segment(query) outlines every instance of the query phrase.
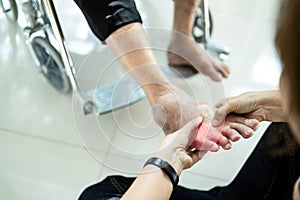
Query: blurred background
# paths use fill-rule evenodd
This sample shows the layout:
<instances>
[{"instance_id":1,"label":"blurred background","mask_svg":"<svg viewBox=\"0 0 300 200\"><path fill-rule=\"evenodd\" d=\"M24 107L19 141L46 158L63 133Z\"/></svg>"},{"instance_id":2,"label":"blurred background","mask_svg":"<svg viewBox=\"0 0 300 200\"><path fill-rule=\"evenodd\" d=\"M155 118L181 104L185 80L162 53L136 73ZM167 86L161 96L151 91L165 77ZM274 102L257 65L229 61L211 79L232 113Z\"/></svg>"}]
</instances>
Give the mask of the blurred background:
<instances>
[{"instance_id":1,"label":"blurred background","mask_svg":"<svg viewBox=\"0 0 300 200\"><path fill-rule=\"evenodd\" d=\"M0 177L0 199L11 200L32 200L36 199L55 200L77 199L82 190L89 185L100 181L109 174L120 174L135 177L147 158L154 150L164 136L162 132L152 119L149 104L145 99L124 109L98 116L94 114L83 116L78 105L72 101L72 94L63 94L55 90L38 71L26 44L23 29L26 23L25 17L20 10L18 24L8 20L4 14L0 12ZM220 45L228 46L232 51L226 63L231 67L231 76L223 82L225 96L237 95L245 91L277 89L281 66L274 47L274 40L279 0L209 0L209 6L213 16L214 28L211 40ZM100 67L108 49L93 36L82 14L74 2L70 0L60 1L54 0L70 54L78 73L78 82L83 88L90 77L84 73L88 68ZM182 174L180 184L189 187L205 190L218 185L226 185L233 179L257 143L269 123L264 122L252 138L234 143L232 150L208 154L206 158ZM136 2L143 18L145 27L159 28L168 30L172 29L173 11L173 0L140 0ZM210 92L202 76L198 75L182 83L194 89L199 100L211 100ZM101 80L104 84L121 77L125 70L115 61L113 67L105 72ZM164 63L165 58L161 52L156 52L159 62Z\"/></svg>"}]
</instances>

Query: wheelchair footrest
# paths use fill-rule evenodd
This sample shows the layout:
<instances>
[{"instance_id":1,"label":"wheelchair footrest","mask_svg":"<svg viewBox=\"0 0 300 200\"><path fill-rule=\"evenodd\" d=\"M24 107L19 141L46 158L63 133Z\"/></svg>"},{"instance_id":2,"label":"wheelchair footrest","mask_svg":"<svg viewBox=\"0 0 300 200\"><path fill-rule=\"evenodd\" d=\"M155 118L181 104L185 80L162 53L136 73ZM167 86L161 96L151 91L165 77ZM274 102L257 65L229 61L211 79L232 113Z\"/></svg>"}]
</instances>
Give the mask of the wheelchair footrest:
<instances>
[{"instance_id":1,"label":"wheelchair footrest","mask_svg":"<svg viewBox=\"0 0 300 200\"><path fill-rule=\"evenodd\" d=\"M112 84L105 85L95 89L87 92L87 96L92 100L95 106L95 112L100 115L100 114L104 114L112 111L118 109L128 106L141 100L145 98L146 96L143 90L133 79L129 78L117 82Z\"/></svg>"}]
</instances>

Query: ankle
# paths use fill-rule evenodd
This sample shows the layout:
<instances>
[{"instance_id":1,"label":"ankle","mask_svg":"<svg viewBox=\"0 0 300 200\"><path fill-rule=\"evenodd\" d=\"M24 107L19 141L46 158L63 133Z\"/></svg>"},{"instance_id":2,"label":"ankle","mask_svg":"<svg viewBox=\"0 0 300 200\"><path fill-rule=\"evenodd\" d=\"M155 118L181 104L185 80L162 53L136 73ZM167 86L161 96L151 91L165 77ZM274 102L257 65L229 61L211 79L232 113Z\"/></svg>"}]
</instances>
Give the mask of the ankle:
<instances>
[{"instance_id":1,"label":"ankle","mask_svg":"<svg viewBox=\"0 0 300 200\"><path fill-rule=\"evenodd\" d=\"M185 10L186 8L189 12L189 10L194 9L199 5L199 0L175 0L175 5L180 5L181 9Z\"/></svg>"}]
</instances>

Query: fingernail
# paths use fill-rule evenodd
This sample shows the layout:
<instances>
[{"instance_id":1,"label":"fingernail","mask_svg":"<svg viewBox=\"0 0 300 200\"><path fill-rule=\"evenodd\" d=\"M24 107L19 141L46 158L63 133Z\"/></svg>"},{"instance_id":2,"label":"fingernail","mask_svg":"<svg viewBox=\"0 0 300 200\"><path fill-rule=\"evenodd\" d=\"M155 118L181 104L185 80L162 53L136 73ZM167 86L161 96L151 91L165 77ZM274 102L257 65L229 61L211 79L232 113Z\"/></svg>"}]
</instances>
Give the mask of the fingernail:
<instances>
[{"instance_id":1,"label":"fingernail","mask_svg":"<svg viewBox=\"0 0 300 200\"><path fill-rule=\"evenodd\" d=\"M246 129L246 133L245 131L246 135L251 135L253 133L251 129Z\"/></svg>"},{"instance_id":2,"label":"fingernail","mask_svg":"<svg viewBox=\"0 0 300 200\"><path fill-rule=\"evenodd\" d=\"M256 120L254 119L247 119L246 121L246 125L251 126L253 126L256 122Z\"/></svg>"},{"instance_id":3,"label":"fingernail","mask_svg":"<svg viewBox=\"0 0 300 200\"><path fill-rule=\"evenodd\" d=\"M226 144L225 147L225 149L230 149L232 147L231 144Z\"/></svg>"},{"instance_id":4,"label":"fingernail","mask_svg":"<svg viewBox=\"0 0 300 200\"><path fill-rule=\"evenodd\" d=\"M195 120L196 123L199 124L200 124L201 120L202 122L202 117L197 117Z\"/></svg>"},{"instance_id":5,"label":"fingernail","mask_svg":"<svg viewBox=\"0 0 300 200\"><path fill-rule=\"evenodd\" d=\"M200 115L197 119L198 122L201 122L202 121L202 117Z\"/></svg>"},{"instance_id":6,"label":"fingernail","mask_svg":"<svg viewBox=\"0 0 300 200\"><path fill-rule=\"evenodd\" d=\"M212 151L218 151L219 150L219 146L216 144L214 144L211 150Z\"/></svg>"},{"instance_id":7,"label":"fingernail","mask_svg":"<svg viewBox=\"0 0 300 200\"><path fill-rule=\"evenodd\" d=\"M212 122L212 126L217 126L219 122L217 119L214 119Z\"/></svg>"},{"instance_id":8,"label":"fingernail","mask_svg":"<svg viewBox=\"0 0 300 200\"><path fill-rule=\"evenodd\" d=\"M237 134L233 136L233 140L236 141L238 141L240 139L240 135Z\"/></svg>"}]
</instances>

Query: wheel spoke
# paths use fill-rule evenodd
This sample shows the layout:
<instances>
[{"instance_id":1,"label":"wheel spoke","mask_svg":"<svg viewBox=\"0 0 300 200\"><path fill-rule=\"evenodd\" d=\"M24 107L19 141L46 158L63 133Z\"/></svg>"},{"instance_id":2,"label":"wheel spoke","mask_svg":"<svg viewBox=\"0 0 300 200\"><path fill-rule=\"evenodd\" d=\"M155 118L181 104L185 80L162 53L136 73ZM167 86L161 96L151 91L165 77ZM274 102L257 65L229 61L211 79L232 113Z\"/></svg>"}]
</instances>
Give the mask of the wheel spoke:
<instances>
[{"instance_id":1,"label":"wheel spoke","mask_svg":"<svg viewBox=\"0 0 300 200\"><path fill-rule=\"evenodd\" d=\"M45 65L49 70L51 65L50 64L52 61L52 59L49 55L48 58L46 60L44 65Z\"/></svg>"},{"instance_id":2,"label":"wheel spoke","mask_svg":"<svg viewBox=\"0 0 300 200\"><path fill-rule=\"evenodd\" d=\"M58 68L48 67L47 66L48 73L55 74L57 76L61 76L61 73Z\"/></svg>"},{"instance_id":3,"label":"wheel spoke","mask_svg":"<svg viewBox=\"0 0 300 200\"><path fill-rule=\"evenodd\" d=\"M51 83L53 85L57 88L62 88L63 87L63 83L61 77L55 76L56 75L51 75L49 79L49 80Z\"/></svg>"},{"instance_id":4,"label":"wheel spoke","mask_svg":"<svg viewBox=\"0 0 300 200\"><path fill-rule=\"evenodd\" d=\"M64 67L59 54L56 49L52 46L48 39L46 38L45 38L38 37L33 39L32 46L35 53L43 69L43 74L50 84L58 90L65 92L67 92L69 88L68 78L67 80L66 75L61 69L64 68Z\"/></svg>"}]
</instances>

